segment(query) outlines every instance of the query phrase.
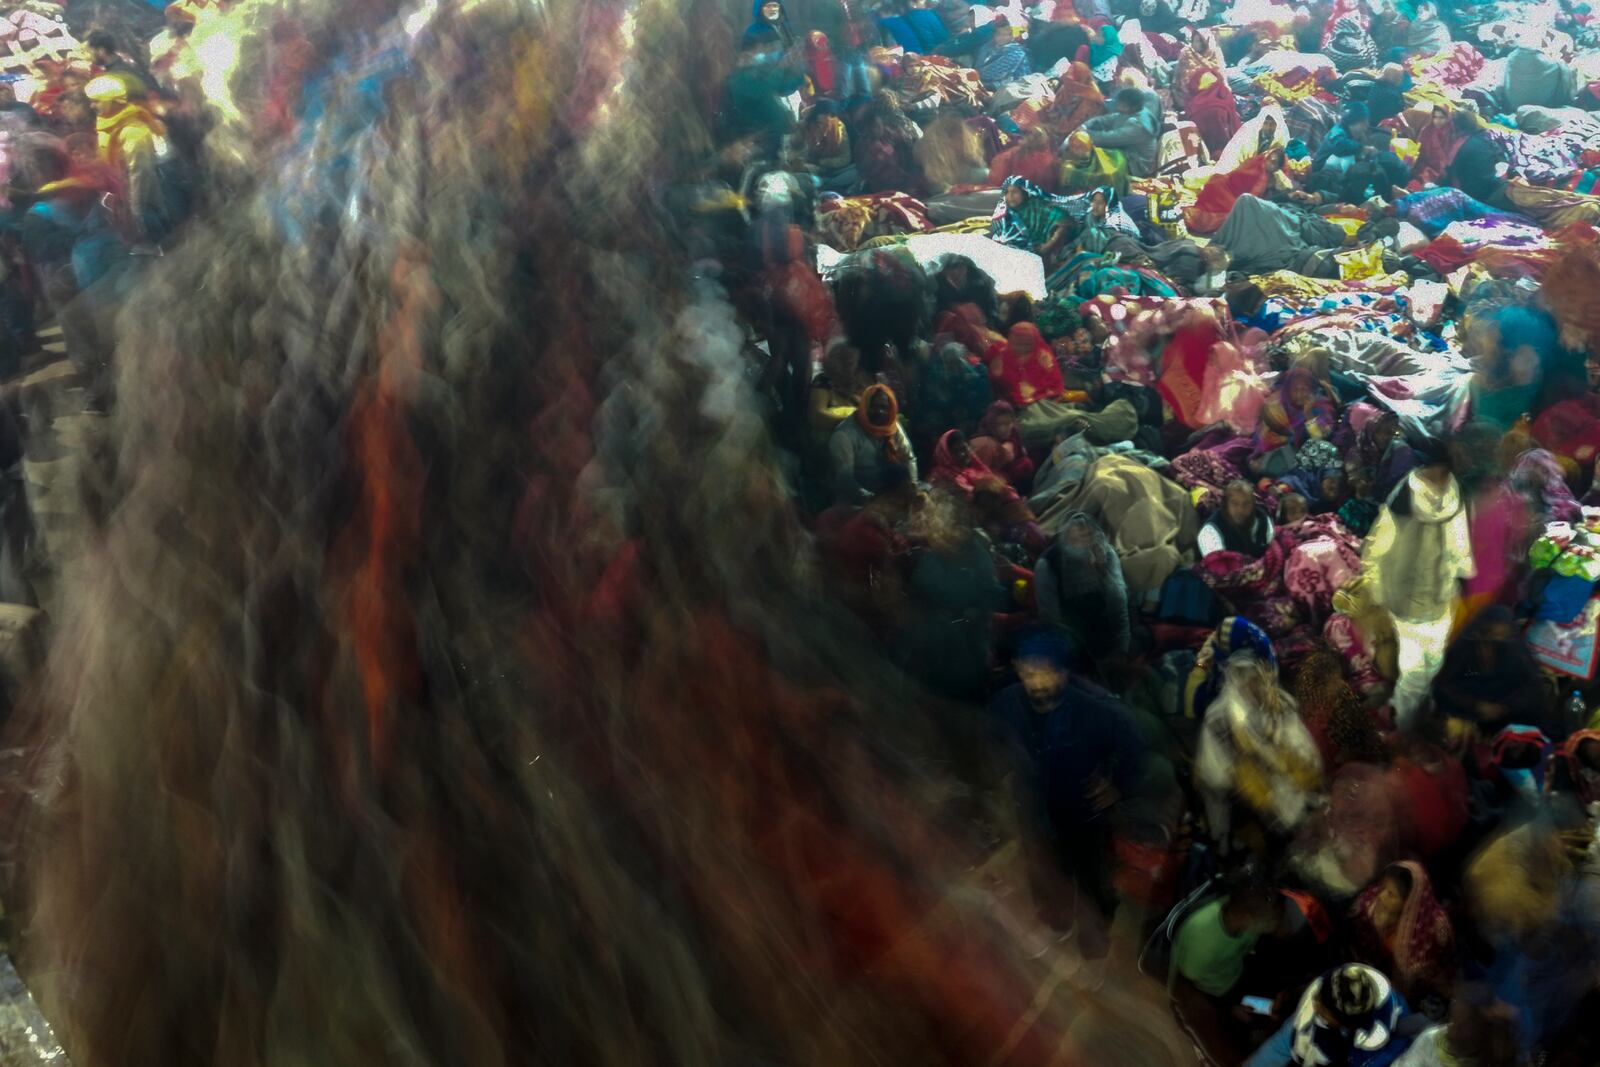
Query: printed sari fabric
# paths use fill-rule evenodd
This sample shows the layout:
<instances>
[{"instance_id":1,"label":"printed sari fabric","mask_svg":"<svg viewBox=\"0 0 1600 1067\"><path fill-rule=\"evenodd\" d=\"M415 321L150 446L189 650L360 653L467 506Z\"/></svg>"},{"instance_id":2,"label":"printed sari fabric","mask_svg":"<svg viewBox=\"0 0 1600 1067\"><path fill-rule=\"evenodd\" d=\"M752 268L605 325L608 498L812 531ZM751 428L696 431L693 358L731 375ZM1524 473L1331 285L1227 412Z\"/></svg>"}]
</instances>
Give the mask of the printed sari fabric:
<instances>
[{"instance_id":1,"label":"printed sari fabric","mask_svg":"<svg viewBox=\"0 0 1600 1067\"><path fill-rule=\"evenodd\" d=\"M1455 941L1453 927L1447 913L1437 900L1425 869L1415 861L1404 861L1393 865L1409 877L1410 885L1395 928L1386 936L1377 929L1375 917L1383 879L1367 887L1354 903L1352 916L1356 946L1362 958L1392 977L1405 995L1414 998L1427 991L1443 993L1448 991L1455 972Z\"/></svg>"}]
</instances>

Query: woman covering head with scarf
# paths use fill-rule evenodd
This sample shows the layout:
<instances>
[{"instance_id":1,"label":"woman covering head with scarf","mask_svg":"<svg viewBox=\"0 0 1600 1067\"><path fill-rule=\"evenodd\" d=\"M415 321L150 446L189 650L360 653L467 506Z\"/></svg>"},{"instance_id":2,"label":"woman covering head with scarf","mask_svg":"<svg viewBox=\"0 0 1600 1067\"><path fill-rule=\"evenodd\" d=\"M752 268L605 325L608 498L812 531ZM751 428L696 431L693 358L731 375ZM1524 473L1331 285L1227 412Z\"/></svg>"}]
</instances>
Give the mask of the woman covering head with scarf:
<instances>
[{"instance_id":1,"label":"woman covering head with scarf","mask_svg":"<svg viewBox=\"0 0 1600 1067\"><path fill-rule=\"evenodd\" d=\"M1225 79L1226 63L1214 29L1191 27L1187 32L1188 40L1180 52L1173 81L1173 90L1178 104L1186 110L1191 97L1198 89L1201 78L1208 73L1219 79Z\"/></svg>"},{"instance_id":2,"label":"woman covering head with scarf","mask_svg":"<svg viewBox=\"0 0 1600 1067\"><path fill-rule=\"evenodd\" d=\"M1255 117L1241 125L1216 156L1215 173L1227 173L1235 170L1248 159L1261 154L1273 147L1286 147L1290 138L1287 118L1282 108L1275 103L1267 103Z\"/></svg>"},{"instance_id":3,"label":"woman covering head with scarf","mask_svg":"<svg viewBox=\"0 0 1600 1067\"><path fill-rule=\"evenodd\" d=\"M933 462L928 478L930 484L943 487L957 493L969 503L979 487L1015 494L998 474L988 467L974 452L965 434L959 430L950 430L941 435L934 449Z\"/></svg>"},{"instance_id":4,"label":"woman covering head with scarf","mask_svg":"<svg viewBox=\"0 0 1600 1067\"><path fill-rule=\"evenodd\" d=\"M1008 401L998 400L990 404L979 425L977 435L971 441L973 452L990 468L1007 480L1009 484L1020 491L1026 491L1031 485L1035 464L1024 446L1016 418L1016 410Z\"/></svg>"},{"instance_id":5,"label":"woman covering head with scarf","mask_svg":"<svg viewBox=\"0 0 1600 1067\"><path fill-rule=\"evenodd\" d=\"M1199 78L1184 109L1188 118L1193 121L1209 151L1217 153L1223 150L1242 125L1234 95L1218 74L1205 71Z\"/></svg>"},{"instance_id":6,"label":"woman covering head with scarf","mask_svg":"<svg viewBox=\"0 0 1600 1067\"><path fill-rule=\"evenodd\" d=\"M1419 148L1413 171L1413 181L1420 185L1441 183L1454 160L1457 151L1466 138L1455 126L1449 108L1443 105L1435 105L1426 124L1417 134Z\"/></svg>"},{"instance_id":7,"label":"woman covering head with scarf","mask_svg":"<svg viewBox=\"0 0 1600 1067\"><path fill-rule=\"evenodd\" d=\"M1002 198L997 206L990 228L990 237L999 243L1037 253L1048 261L1065 242L1070 218L1068 211L1060 200L1049 195L1035 183L1020 175L1011 175L1002 182Z\"/></svg>"},{"instance_id":8,"label":"woman covering head with scarf","mask_svg":"<svg viewBox=\"0 0 1600 1067\"><path fill-rule=\"evenodd\" d=\"M1352 909L1355 946L1360 959L1390 975L1403 994L1414 1002L1426 994L1449 995L1456 971L1454 930L1447 912L1438 902L1425 869L1416 861L1402 861L1387 868L1357 899Z\"/></svg>"},{"instance_id":9,"label":"woman covering head with scarf","mask_svg":"<svg viewBox=\"0 0 1600 1067\"><path fill-rule=\"evenodd\" d=\"M1125 654L1130 646L1131 634L1128 592L1119 558L1099 524L1088 515L1078 511L1067 517L1054 544L1041 555L1035 568L1035 598L1040 619L1066 631L1073 639L1074 646L1091 658Z\"/></svg>"},{"instance_id":10,"label":"woman covering head with scarf","mask_svg":"<svg viewBox=\"0 0 1600 1067\"><path fill-rule=\"evenodd\" d=\"M1075 131L1087 120L1104 112L1105 98L1095 81L1087 63L1079 61L1073 63L1061 78L1053 102L1043 115L1043 124L1056 138L1063 138Z\"/></svg>"},{"instance_id":11,"label":"woman covering head with scarf","mask_svg":"<svg viewBox=\"0 0 1600 1067\"><path fill-rule=\"evenodd\" d=\"M1079 251L1098 254L1106 252L1118 239L1130 239L1136 243L1141 235L1137 224L1124 208L1121 198L1112 186L1101 186L1082 196L1073 198L1075 202L1069 211L1083 211L1080 230L1072 237L1072 246Z\"/></svg>"},{"instance_id":12,"label":"woman covering head with scarf","mask_svg":"<svg viewBox=\"0 0 1600 1067\"><path fill-rule=\"evenodd\" d=\"M1552 521L1575 522L1582 517L1582 509L1567 483L1561 467L1552 454L1545 450L1535 448L1522 453L1514 464L1509 477L1511 488L1521 495L1528 507L1533 529L1540 530Z\"/></svg>"},{"instance_id":13,"label":"woman covering head with scarf","mask_svg":"<svg viewBox=\"0 0 1600 1067\"><path fill-rule=\"evenodd\" d=\"M1195 785L1202 798L1210 836L1225 852L1231 850L1236 830L1255 838L1251 852L1293 833L1307 815L1322 784L1322 762L1314 740L1301 721L1294 699L1278 684L1276 664L1247 652L1231 656L1225 667L1222 691L1206 710L1195 759Z\"/></svg>"},{"instance_id":14,"label":"woman covering head with scarf","mask_svg":"<svg viewBox=\"0 0 1600 1067\"><path fill-rule=\"evenodd\" d=\"M1037 326L1031 322L1020 322L1012 327L1005 342L992 345L986 357L992 391L996 398L1008 401L1016 409L1019 432L1030 448L1052 440L1058 433L1083 429L1088 413L1069 405L1064 401L1065 385L1051 348L1043 339Z\"/></svg>"},{"instance_id":15,"label":"woman covering head with scarf","mask_svg":"<svg viewBox=\"0 0 1600 1067\"><path fill-rule=\"evenodd\" d=\"M974 62L974 66L984 86L994 89L1014 80L1025 77L1031 72L1030 62L1026 48L1017 37L1017 31L1003 18L995 20L993 34L978 50Z\"/></svg>"},{"instance_id":16,"label":"woman covering head with scarf","mask_svg":"<svg viewBox=\"0 0 1600 1067\"><path fill-rule=\"evenodd\" d=\"M1337 20L1324 47L1324 53L1342 74L1352 70L1375 67L1378 55L1376 46L1371 36L1354 15Z\"/></svg>"},{"instance_id":17,"label":"woman covering head with scarf","mask_svg":"<svg viewBox=\"0 0 1600 1067\"><path fill-rule=\"evenodd\" d=\"M1014 145L996 154L990 163L987 180L992 184L1001 185L1008 176L1015 175L1048 192L1057 189L1058 165L1056 153L1051 143L1051 134L1042 127L1032 128Z\"/></svg>"},{"instance_id":18,"label":"woman covering head with scarf","mask_svg":"<svg viewBox=\"0 0 1600 1067\"><path fill-rule=\"evenodd\" d=\"M1337 413L1332 399L1320 393L1314 375L1305 367L1293 367L1283 373L1274 394L1262 408L1260 425L1256 435L1255 456L1263 456L1283 447L1300 448L1309 441L1327 438L1337 425Z\"/></svg>"},{"instance_id":19,"label":"woman covering head with scarf","mask_svg":"<svg viewBox=\"0 0 1600 1067\"><path fill-rule=\"evenodd\" d=\"M1270 638L1260 627L1240 616L1229 616L1223 620L1202 646L1185 686L1184 707L1186 718L1200 719L1221 688L1224 668L1228 660L1237 653L1248 652L1261 659L1276 663L1276 657Z\"/></svg>"},{"instance_id":20,"label":"woman covering head with scarf","mask_svg":"<svg viewBox=\"0 0 1600 1067\"><path fill-rule=\"evenodd\" d=\"M1077 130L1067 138L1059 167L1058 187L1064 195L1088 193L1098 188L1110 187L1118 197L1126 194L1129 187L1129 178L1125 156L1120 150L1096 148L1092 136L1087 131Z\"/></svg>"},{"instance_id":21,"label":"woman covering head with scarf","mask_svg":"<svg viewBox=\"0 0 1600 1067\"><path fill-rule=\"evenodd\" d=\"M829 446L834 465L836 495L840 503L862 504L871 499L889 481L891 468L902 468L914 482L916 478L916 461L908 438L898 421L898 403L892 390L886 385L874 384L867 387L861 395L855 416L842 422L831 438Z\"/></svg>"}]
</instances>

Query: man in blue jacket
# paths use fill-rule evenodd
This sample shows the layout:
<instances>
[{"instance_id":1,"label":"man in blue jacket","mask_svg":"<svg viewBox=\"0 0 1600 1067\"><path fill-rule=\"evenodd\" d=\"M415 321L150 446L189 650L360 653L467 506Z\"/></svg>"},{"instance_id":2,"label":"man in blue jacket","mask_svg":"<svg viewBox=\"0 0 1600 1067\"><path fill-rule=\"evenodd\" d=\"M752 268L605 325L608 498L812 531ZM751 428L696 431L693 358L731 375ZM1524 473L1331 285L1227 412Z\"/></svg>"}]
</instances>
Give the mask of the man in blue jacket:
<instances>
[{"instance_id":1,"label":"man in blue jacket","mask_svg":"<svg viewBox=\"0 0 1600 1067\"><path fill-rule=\"evenodd\" d=\"M1069 639L1059 631L1041 630L1020 641L1014 663L1021 682L998 693L988 711L991 728L998 733L1013 763L1016 788L1041 918L1061 930L1072 928L1072 912L1055 904L1059 872L1048 869L1051 857L1077 882L1078 915L1084 914L1083 903L1092 903L1107 924L1117 904L1111 888L1112 807L1136 788L1144 769L1144 752L1128 713L1116 697L1072 673L1072 649Z\"/></svg>"}]
</instances>

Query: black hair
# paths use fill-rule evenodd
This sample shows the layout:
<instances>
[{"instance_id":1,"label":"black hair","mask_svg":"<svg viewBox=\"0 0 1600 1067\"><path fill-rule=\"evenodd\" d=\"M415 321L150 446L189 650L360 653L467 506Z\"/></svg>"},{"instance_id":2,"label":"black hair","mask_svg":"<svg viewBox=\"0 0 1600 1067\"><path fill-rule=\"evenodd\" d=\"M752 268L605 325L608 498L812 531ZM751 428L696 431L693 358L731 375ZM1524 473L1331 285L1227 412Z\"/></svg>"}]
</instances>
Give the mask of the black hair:
<instances>
[{"instance_id":1,"label":"black hair","mask_svg":"<svg viewBox=\"0 0 1600 1067\"><path fill-rule=\"evenodd\" d=\"M87 39L89 49L103 49L113 52L118 51L118 42L114 35L102 28L91 32Z\"/></svg>"},{"instance_id":2,"label":"black hair","mask_svg":"<svg viewBox=\"0 0 1600 1067\"><path fill-rule=\"evenodd\" d=\"M1131 87L1124 87L1115 94L1114 101L1119 106L1130 106L1136 108L1143 108L1145 101L1144 94L1138 89Z\"/></svg>"},{"instance_id":3,"label":"black hair","mask_svg":"<svg viewBox=\"0 0 1600 1067\"><path fill-rule=\"evenodd\" d=\"M1469 135L1479 132L1482 128L1482 123L1478 114L1470 110L1464 108L1454 112L1452 116L1452 122L1457 132Z\"/></svg>"}]
</instances>

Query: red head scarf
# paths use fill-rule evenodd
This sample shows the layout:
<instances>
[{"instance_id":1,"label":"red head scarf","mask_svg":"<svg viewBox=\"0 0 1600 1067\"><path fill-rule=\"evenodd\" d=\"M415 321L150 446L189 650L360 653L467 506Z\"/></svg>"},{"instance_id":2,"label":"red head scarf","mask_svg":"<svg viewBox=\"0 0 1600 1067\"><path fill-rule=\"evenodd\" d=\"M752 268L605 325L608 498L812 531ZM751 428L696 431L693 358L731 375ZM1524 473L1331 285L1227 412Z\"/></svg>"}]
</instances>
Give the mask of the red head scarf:
<instances>
[{"instance_id":1,"label":"red head scarf","mask_svg":"<svg viewBox=\"0 0 1600 1067\"><path fill-rule=\"evenodd\" d=\"M1012 327L1006 343L993 345L987 356L992 387L999 396L1020 407L1028 405L1042 399L1059 397L1065 390L1064 382L1051 350L1034 324L1024 321Z\"/></svg>"},{"instance_id":2,"label":"red head scarf","mask_svg":"<svg viewBox=\"0 0 1600 1067\"><path fill-rule=\"evenodd\" d=\"M892 462L902 462L905 458L901 453L898 430L898 401L892 389L886 385L877 383L867 387L860 396L855 417L859 426L870 436L883 442L886 454ZM872 422L869 413L873 398L879 395L886 397L888 405L888 416L882 424Z\"/></svg>"}]
</instances>

